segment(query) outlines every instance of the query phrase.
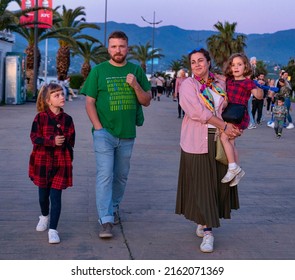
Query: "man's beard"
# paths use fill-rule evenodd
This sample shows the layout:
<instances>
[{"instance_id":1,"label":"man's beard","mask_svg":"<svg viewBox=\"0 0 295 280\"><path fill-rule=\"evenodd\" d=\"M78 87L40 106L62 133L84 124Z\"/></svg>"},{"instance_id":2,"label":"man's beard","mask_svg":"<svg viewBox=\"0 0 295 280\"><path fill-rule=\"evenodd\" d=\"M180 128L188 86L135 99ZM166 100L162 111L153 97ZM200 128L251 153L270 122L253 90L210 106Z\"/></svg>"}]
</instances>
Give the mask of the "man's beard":
<instances>
[{"instance_id":1,"label":"man's beard","mask_svg":"<svg viewBox=\"0 0 295 280\"><path fill-rule=\"evenodd\" d=\"M119 64L124 62L126 59L127 55L119 55L117 54L112 56L111 55L111 59L115 62Z\"/></svg>"}]
</instances>

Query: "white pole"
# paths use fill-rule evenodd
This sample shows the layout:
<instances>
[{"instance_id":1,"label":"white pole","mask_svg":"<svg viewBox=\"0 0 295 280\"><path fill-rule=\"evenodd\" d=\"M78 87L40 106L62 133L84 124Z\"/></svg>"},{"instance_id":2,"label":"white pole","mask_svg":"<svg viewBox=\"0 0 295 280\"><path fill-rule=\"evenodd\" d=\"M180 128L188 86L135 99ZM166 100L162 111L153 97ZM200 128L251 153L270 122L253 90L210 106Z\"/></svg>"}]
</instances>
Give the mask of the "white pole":
<instances>
[{"instance_id":1,"label":"white pole","mask_svg":"<svg viewBox=\"0 0 295 280\"><path fill-rule=\"evenodd\" d=\"M47 85L47 70L48 54L48 39L46 39L45 42L45 59L44 64L45 62L44 69L44 80L46 81L44 81Z\"/></svg>"}]
</instances>

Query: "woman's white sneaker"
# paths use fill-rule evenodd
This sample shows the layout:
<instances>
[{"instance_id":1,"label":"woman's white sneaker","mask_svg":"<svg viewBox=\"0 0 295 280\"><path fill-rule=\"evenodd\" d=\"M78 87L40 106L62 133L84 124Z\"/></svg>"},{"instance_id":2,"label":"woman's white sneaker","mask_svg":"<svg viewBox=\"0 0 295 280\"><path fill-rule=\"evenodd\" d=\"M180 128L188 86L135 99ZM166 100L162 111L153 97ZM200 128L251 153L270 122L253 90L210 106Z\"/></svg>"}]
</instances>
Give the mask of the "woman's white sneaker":
<instances>
[{"instance_id":1,"label":"woman's white sneaker","mask_svg":"<svg viewBox=\"0 0 295 280\"><path fill-rule=\"evenodd\" d=\"M198 237L203 238L204 236L204 229L203 231L204 227L201 225L197 225L196 234Z\"/></svg>"},{"instance_id":2,"label":"woman's white sneaker","mask_svg":"<svg viewBox=\"0 0 295 280\"><path fill-rule=\"evenodd\" d=\"M60 239L57 231L53 229L49 229L48 234L49 243L52 244L56 244L60 243Z\"/></svg>"},{"instance_id":3,"label":"woman's white sneaker","mask_svg":"<svg viewBox=\"0 0 295 280\"><path fill-rule=\"evenodd\" d=\"M36 231L43 231L47 230L49 223L49 215L45 216L41 215L40 217L39 215L39 221L36 227Z\"/></svg>"},{"instance_id":4,"label":"woman's white sneaker","mask_svg":"<svg viewBox=\"0 0 295 280\"><path fill-rule=\"evenodd\" d=\"M214 249L213 248L214 238L212 234L210 233L205 233L204 238L203 236L203 240L200 246L200 250L205 253L209 253L213 252Z\"/></svg>"}]
</instances>

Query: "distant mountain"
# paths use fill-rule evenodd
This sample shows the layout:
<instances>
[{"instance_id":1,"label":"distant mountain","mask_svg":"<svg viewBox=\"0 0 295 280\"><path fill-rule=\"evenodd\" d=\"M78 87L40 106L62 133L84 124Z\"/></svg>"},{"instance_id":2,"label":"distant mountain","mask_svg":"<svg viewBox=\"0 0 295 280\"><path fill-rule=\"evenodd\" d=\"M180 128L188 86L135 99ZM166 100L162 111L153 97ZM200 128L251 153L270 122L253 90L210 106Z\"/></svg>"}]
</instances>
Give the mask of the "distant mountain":
<instances>
[{"instance_id":1,"label":"distant mountain","mask_svg":"<svg viewBox=\"0 0 295 280\"><path fill-rule=\"evenodd\" d=\"M186 55L193 49L201 46L206 48L206 41L208 37L218 32L213 31L199 30L185 30L172 25L155 28L154 33L154 44L155 48L160 48L165 57L160 60L158 65L153 66L155 70L167 70L171 61L179 59L184 55ZM247 37L246 43L248 47L244 50L249 57L256 56L258 60L262 60L269 65L286 65L291 57L295 57L295 29L291 29L269 34L245 34ZM152 45L152 39L153 29L151 26L145 27L140 27L134 24L130 24L111 22L107 22L107 34L115 30L123 30L128 36L130 45L140 44L145 45L149 40ZM103 43L104 41L104 23L98 23L102 30L97 30L89 29L85 30L86 33L98 39ZM58 47L57 40L49 40L48 56L53 63ZM16 44L13 51L23 51L26 46L26 41L16 35ZM82 61L78 58L74 58L71 62L72 71L80 71ZM44 54L44 42L40 42L39 47Z\"/></svg>"}]
</instances>

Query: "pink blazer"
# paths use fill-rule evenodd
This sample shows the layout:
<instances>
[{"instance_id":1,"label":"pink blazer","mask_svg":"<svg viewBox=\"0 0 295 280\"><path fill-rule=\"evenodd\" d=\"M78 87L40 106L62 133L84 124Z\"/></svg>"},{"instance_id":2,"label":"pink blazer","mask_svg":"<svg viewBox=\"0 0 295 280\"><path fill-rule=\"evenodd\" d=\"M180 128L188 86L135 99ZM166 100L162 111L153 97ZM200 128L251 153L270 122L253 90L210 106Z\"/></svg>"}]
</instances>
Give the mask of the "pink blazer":
<instances>
[{"instance_id":1,"label":"pink blazer","mask_svg":"<svg viewBox=\"0 0 295 280\"><path fill-rule=\"evenodd\" d=\"M208 126L207 121L213 116L213 112L208 109L205 105L203 101L200 96L200 84L193 78L189 77L181 84L180 91L180 105L184 111L185 115L182 123L180 139L180 145L183 150L188 153L201 154L208 153ZM219 109L216 116L221 118L222 106L225 98L220 98ZM223 80L218 80L217 85L223 89L225 89L225 84Z\"/></svg>"}]
</instances>

